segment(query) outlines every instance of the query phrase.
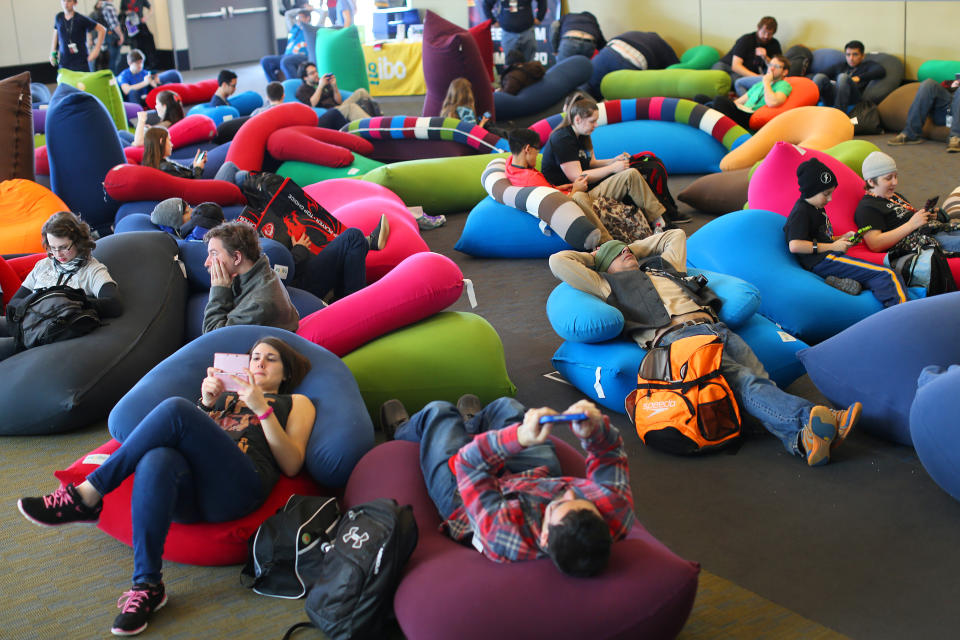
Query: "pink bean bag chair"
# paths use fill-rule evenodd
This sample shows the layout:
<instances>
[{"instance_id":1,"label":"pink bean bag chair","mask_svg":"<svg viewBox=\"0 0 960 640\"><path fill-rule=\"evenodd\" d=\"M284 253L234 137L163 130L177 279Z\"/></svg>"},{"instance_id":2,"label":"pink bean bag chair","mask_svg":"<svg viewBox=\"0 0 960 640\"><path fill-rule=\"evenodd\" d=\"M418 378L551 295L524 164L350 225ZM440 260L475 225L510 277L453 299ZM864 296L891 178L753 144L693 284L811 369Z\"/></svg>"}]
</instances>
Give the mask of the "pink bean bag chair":
<instances>
[{"instance_id":1,"label":"pink bean bag chair","mask_svg":"<svg viewBox=\"0 0 960 640\"><path fill-rule=\"evenodd\" d=\"M373 144L369 141L351 134L314 126L288 126L271 132L267 140L267 150L273 158L283 161L298 161L330 167L343 167L351 164L354 160L353 151L368 156L374 151Z\"/></svg>"},{"instance_id":2,"label":"pink bean bag chair","mask_svg":"<svg viewBox=\"0 0 960 640\"><path fill-rule=\"evenodd\" d=\"M263 157L270 135L281 128L292 126L304 126L317 127L318 116L315 110L304 104L297 102L289 102L274 107L249 119L237 132L226 155L226 161L232 161L242 170L261 170L263 165Z\"/></svg>"},{"instance_id":3,"label":"pink bean bag chair","mask_svg":"<svg viewBox=\"0 0 960 640\"><path fill-rule=\"evenodd\" d=\"M403 200L390 189L374 182L344 178L338 178L323 181L304 187L305 192L329 211L334 212L339 208L356 200L369 197L385 198L405 206Z\"/></svg>"},{"instance_id":4,"label":"pink bean bag chair","mask_svg":"<svg viewBox=\"0 0 960 640\"><path fill-rule=\"evenodd\" d=\"M145 99L147 106L151 109L155 109L156 105L156 95L165 90L170 90L180 96L182 103L186 105L207 102L212 98L218 87L216 79L213 78L195 83L188 84L184 83L173 83L162 85L151 90L147 95Z\"/></svg>"},{"instance_id":5,"label":"pink bean bag chair","mask_svg":"<svg viewBox=\"0 0 960 640\"><path fill-rule=\"evenodd\" d=\"M105 175L104 186L107 194L114 200L120 202L149 201L159 201L172 197L180 197L192 205L204 202L215 202L223 206L247 203L241 191L234 183L218 180L192 179L172 176L157 169L131 164L122 164L114 167Z\"/></svg>"}]
</instances>

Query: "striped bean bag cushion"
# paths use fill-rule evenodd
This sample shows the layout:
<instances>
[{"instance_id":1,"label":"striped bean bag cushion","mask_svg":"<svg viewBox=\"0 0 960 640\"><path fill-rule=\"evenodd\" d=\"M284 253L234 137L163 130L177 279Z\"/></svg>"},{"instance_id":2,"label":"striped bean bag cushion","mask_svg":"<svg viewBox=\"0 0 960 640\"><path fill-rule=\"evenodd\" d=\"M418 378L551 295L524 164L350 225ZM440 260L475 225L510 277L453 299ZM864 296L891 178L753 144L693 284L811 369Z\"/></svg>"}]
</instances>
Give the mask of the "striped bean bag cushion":
<instances>
[{"instance_id":1,"label":"striped bean bag cushion","mask_svg":"<svg viewBox=\"0 0 960 640\"><path fill-rule=\"evenodd\" d=\"M370 140L402 139L435 140L453 141L467 145L481 152L498 153L509 150L507 141L479 126L467 123L455 118L400 116L384 116L351 121L342 130Z\"/></svg>"}]
</instances>

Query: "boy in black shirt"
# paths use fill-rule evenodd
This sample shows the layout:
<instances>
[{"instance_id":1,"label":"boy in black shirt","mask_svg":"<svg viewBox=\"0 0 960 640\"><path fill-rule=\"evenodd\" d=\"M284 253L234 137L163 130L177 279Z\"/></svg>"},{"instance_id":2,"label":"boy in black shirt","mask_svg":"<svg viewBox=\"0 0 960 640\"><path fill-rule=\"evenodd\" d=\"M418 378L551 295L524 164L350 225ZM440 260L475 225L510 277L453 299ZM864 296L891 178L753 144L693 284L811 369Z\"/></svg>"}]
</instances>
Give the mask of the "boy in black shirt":
<instances>
[{"instance_id":1,"label":"boy in black shirt","mask_svg":"<svg viewBox=\"0 0 960 640\"><path fill-rule=\"evenodd\" d=\"M797 169L797 177L801 196L794 206L784 227L789 249L804 268L826 279L829 283L850 293L842 279L852 280L871 290L878 300L886 307L907 301L906 287L899 275L890 268L844 256L851 245L853 233L849 233L839 238L834 237L831 224L824 209L831 199L837 184L836 175L818 159L814 158L799 165ZM830 282L834 277L841 282Z\"/></svg>"},{"instance_id":2,"label":"boy in black shirt","mask_svg":"<svg viewBox=\"0 0 960 640\"><path fill-rule=\"evenodd\" d=\"M725 71L731 75L731 80L735 81L741 77L762 76L766 70L766 65L773 56L782 53L781 46L778 40L773 37L778 27L776 19L770 16L765 16L757 23L757 31L748 33L741 36L734 45L712 68Z\"/></svg>"}]
</instances>

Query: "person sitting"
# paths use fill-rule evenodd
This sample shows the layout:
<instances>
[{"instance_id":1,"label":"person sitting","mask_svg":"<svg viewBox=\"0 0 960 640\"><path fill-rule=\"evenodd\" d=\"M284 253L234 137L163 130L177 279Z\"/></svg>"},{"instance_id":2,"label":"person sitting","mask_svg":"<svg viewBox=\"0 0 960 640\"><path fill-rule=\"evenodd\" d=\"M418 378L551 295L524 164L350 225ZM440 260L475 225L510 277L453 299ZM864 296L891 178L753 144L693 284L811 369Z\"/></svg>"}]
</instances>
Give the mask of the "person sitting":
<instances>
[{"instance_id":1,"label":"person sitting","mask_svg":"<svg viewBox=\"0 0 960 640\"><path fill-rule=\"evenodd\" d=\"M816 74L812 79L819 89L821 102L826 106L832 106L845 111L860 101L862 89L871 81L883 78L887 72L879 63L865 59L863 42L853 39L844 46L845 61L840 62L821 73Z\"/></svg>"},{"instance_id":2,"label":"person sitting","mask_svg":"<svg viewBox=\"0 0 960 640\"><path fill-rule=\"evenodd\" d=\"M96 244L88 224L70 211L54 213L40 228L41 242L48 255L36 263L9 302L25 298L38 289L61 285L67 285L85 292L101 318L119 317L123 311L122 299L117 286L106 266L91 255ZM0 318L0 360L15 354L16 346L4 318Z\"/></svg>"},{"instance_id":3,"label":"person sitting","mask_svg":"<svg viewBox=\"0 0 960 640\"><path fill-rule=\"evenodd\" d=\"M157 169L175 177L190 179L201 179L206 162L206 153L199 149L190 168L169 158L173 150L173 144L168 130L161 126L155 126L148 129L144 135L144 151L141 166ZM231 161L225 161L216 172L214 179L232 182L241 188L249 172L240 169Z\"/></svg>"},{"instance_id":4,"label":"person sitting","mask_svg":"<svg viewBox=\"0 0 960 640\"><path fill-rule=\"evenodd\" d=\"M209 107L225 106L229 106L228 98L235 93L237 85L237 74L230 70L224 69L219 72L217 79L218 87L208 104Z\"/></svg>"},{"instance_id":5,"label":"person sitting","mask_svg":"<svg viewBox=\"0 0 960 640\"><path fill-rule=\"evenodd\" d=\"M167 128L185 118L180 95L167 89L158 93L156 97L156 114L160 121L155 125ZM131 146L144 146L145 131L152 126L147 124L150 114L146 111L138 111L137 116L137 123Z\"/></svg>"},{"instance_id":6,"label":"person sitting","mask_svg":"<svg viewBox=\"0 0 960 640\"><path fill-rule=\"evenodd\" d=\"M868 287L885 308L907 301L906 286L901 277L890 268L845 256L846 252L852 244L853 231L840 237L834 237L831 223L825 212L825 207L830 201L838 183L836 177L830 169L818 159L814 158L799 165L796 172L801 195L788 217L784 229L789 249L803 268L823 277L827 283L856 296L863 286Z\"/></svg>"},{"instance_id":7,"label":"person sitting","mask_svg":"<svg viewBox=\"0 0 960 640\"><path fill-rule=\"evenodd\" d=\"M614 158L596 159L590 135L596 127L599 115L597 104L590 98L573 102L563 124L552 132L544 149L541 165L544 176L553 186L575 183L582 174L586 178L590 198L602 196L621 201L628 196L634 205L642 211L653 229L664 226L663 216L667 211L637 170L629 167L629 154L624 152ZM677 215L670 222L679 223L689 222L690 218Z\"/></svg>"},{"instance_id":8,"label":"person sitting","mask_svg":"<svg viewBox=\"0 0 960 640\"><path fill-rule=\"evenodd\" d=\"M202 241L206 232L224 222L224 213L219 204L211 202L200 203L196 207L192 207L181 198L173 197L159 202L154 208L150 215L151 222L167 233L186 240Z\"/></svg>"},{"instance_id":9,"label":"person sitting","mask_svg":"<svg viewBox=\"0 0 960 640\"><path fill-rule=\"evenodd\" d=\"M511 50L506 54L505 67L501 75L501 90L505 93L516 95L523 89L540 81L546 73L546 69L543 64L538 61L525 62L522 58L522 54L516 50Z\"/></svg>"},{"instance_id":10,"label":"person sitting","mask_svg":"<svg viewBox=\"0 0 960 640\"><path fill-rule=\"evenodd\" d=\"M106 33L106 28L82 14L76 13L77 0L61 0L63 11L56 14L54 30L49 59L52 66L79 72L90 72L90 63L95 62L100 52ZM89 31L95 31L96 39L92 51L88 53L86 36Z\"/></svg>"},{"instance_id":11,"label":"person sitting","mask_svg":"<svg viewBox=\"0 0 960 640\"><path fill-rule=\"evenodd\" d=\"M336 108L348 122L359 119L367 118L380 113L379 108L364 88L357 88L345 101L337 87L335 74L329 73L319 76L316 65L311 62L306 62L300 65L298 72L302 82L295 95L297 100L312 107L319 107L331 110Z\"/></svg>"},{"instance_id":12,"label":"person sitting","mask_svg":"<svg viewBox=\"0 0 960 640\"><path fill-rule=\"evenodd\" d=\"M946 152L951 153L960 153L960 91L956 91L960 85L960 80L947 80L938 84L935 80L928 78L922 82L909 108L904 130L886 143L894 146L923 143L921 136L925 120L930 117L935 125L942 126L950 123Z\"/></svg>"},{"instance_id":13,"label":"person sitting","mask_svg":"<svg viewBox=\"0 0 960 640\"><path fill-rule=\"evenodd\" d=\"M285 91L282 83L274 81L267 84L265 92L267 99L267 104L254 110L250 115L257 115L266 111L275 106L282 104L284 101Z\"/></svg>"},{"instance_id":14,"label":"person sitting","mask_svg":"<svg viewBox=\"0 0 960 640\"><path fill-rule=\"evenodd\" d=\"M127 55L128 68L123 70L117 79L126 101L136 104L145 104L145 97L150 88L159 87L159 80L157 74L144 70L144 55L139 49L132 49Z\"/></svg>"},{"instance_id":15,"label":"person sitting","mask_svg":"<svg viewBox=\"0 0 960 640\"><path fill-rule=\"evenodd\" d=\"M550 557L556 567L566 575L584 578L601 574L608 564L612 543L625 537L635 520L626 454L619 432L593 403L583 399L567 408L565 414L586 414L586 419L570 421L570 427L587 454L585 478L563 476L550 437L552 422L541 422L541 418L558 414L548 406L527 410L513 398L501 398L483 407L476 396L466 395L456 405L436 400L409 418L400 400L387 400L380 412L388 437L419 444L421 467L428 493L444 521L443 528L453 540L473 545L488 558L497 562L514 562Z\"/></svg>"},{"instance_id":16,"label":"person sitting","mask_svg":"<svg viewBox=\"0 0 960 640\"><path fill-rule=\"evenodd\" d=\"M551 25L551 44L556 54L557 62L574 55L581 55L591 59L595 51L605 48L606 43L597 19L591 12L568 12Z\"/></svg>"},{"instance_id":17,"label":"person sitting","mask_svg":"<svg viewBox=\"0 0 960 640\"><path fill-rule=\"evenodd\" d=\"M861 413L861 403L855 403L845 410L835 411L782 391L770 380L762 364L747 344L718 319L717 313L722 303L702 278L688 276L686 270L686 236L681 230L673 229L627 245L615 240L603 244L594 252L560 251L549 258L550 269L558 279L615 307L624 314L624 333L644 349L666 346L682 338L700 335L716 335L724 344L720 369L741 407L778 438L789 453L803 457L810 467L828 463L832 454L854 427Z\"/></svg>"},{"instance_id":18,"label":"person sitting","mask_svg":"<svg viewBox=\"0 0 960 640\"><path fill-rule=\"evenodd\" d=\"M208 366L197 403L181 397L169 397L150 411L133 429L121 445L78 485L70 483L43 497L25 497L18 500L18 509L29 522L43 526L97 522L103 509L103 497L115 490L131 475L136 474L131 501L133 561L132 587L117 601L120 612L110 629L114 635L137 635L145 629L152 615L168 603L161 569L164 542L172 522L226 522L253 512L266 500L281 474L292 477L303 469L307 444L317 416L312 399L293 392L310 371L312 363L279 338L265 337L256 341L249 350L249 366L244 375L228 375L235 391L226 391L222 370Z\"/></svg>"},{"instance_id":19,"label":"person sitting","mask_svg":"<svg viewBox=\"0 0 960 640\"><path fill-rule=\"evenodd\" d=\"M765 74L770 60L775 56L782 53L781 45L777 39L773 37L777 30L778 26L776 19L770 16L765 16L758 22L756 31L745 34L738 38L733 46L718 62L713 65L712 69L726 71L731 77L731 82L735 84L741 78L759 77Z\"/></svg>"},{"instance_id":20,"label":"person sitting","mask_svg":"<svg viewBox=\"0 0 960 640\"><path fill-rule=\"evenodd\" d=\"M296 73L290 73L291 68L294 72L300 64L308 59L306 37L303 27L303 23L310 23L312 19L312 14L314 10L311 5L304 1L297 6L287 10L283 13L286 23L288 35L284 54L263 56L260 61L268 82L294 78Z\"/></svg>"},{"instance_id":21,"label":"person sitting","mask_svg":"<svg viewBox=\"0 0 960 640\"><path fill-rule=\"evenodd\" d=\"M468 124L472 124L484 127L489 119L489 115L485 114L478 123L476 111L475 99L470 81L462 76L451 81L441 107L440 117L458 119Z\"/></svg>"},{"instance_id":22,"label":"person sitting","mask_svg":"<svg viewBox=\"0 0 960 640\"><path fill-rule=\"evenodd\" d=\"M292 331L298 328L299 316L278 276L270 266L267 256L262 254L256 230L251 226L238 222L226 222L206 232L203 239L207 244L208 256L204 264L210 274L211 286L203 320L203 332L207 333L224 326L241 325L254 325L273 326Z\"/></svg>"},{"instance_id":23,"label":"person sitting","mask_svg":"<svg viewBox=\"0 0 960 640\"><path fill-rule=\"evenodd\" d=\"M746 93L734 100L725 95L715 96L711 103L706 96L698 95L696 99L706 103L714 109L734 120L740 126L749 129L750 116L758 109L763 106L776 107L783 104L792 91L792 86L784 79L789 71L789 61L785 56L778 54L772 57L761 80L749 88Z\"/></svg>"}]
</instances>

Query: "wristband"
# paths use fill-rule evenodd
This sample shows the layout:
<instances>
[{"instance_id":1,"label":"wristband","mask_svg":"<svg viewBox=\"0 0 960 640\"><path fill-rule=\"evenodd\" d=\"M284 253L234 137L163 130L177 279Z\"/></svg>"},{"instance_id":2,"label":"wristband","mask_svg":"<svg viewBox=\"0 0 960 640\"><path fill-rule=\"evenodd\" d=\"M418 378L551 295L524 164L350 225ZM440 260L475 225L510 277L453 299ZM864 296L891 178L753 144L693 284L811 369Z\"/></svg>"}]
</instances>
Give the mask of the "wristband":
<instances>
[{"instance_id":1,"label":"wristband","mask_svg":"<svg viewBox=\"0 0 960 640\"><path fill-rule=\"evenodd\" d=\"M197 407L206 412L208 412L213 411L213 407L210 407L204 404L202 396L197 400L196 405Z\"/></svg>"},{"instance_id":2,"label":"wristband","mask_svg":"<svg viewBox=\"0 0 960 640\"><path fill-rule=\"evenodd\" d=\"M262 422L271 416L274 412L273 406L271 406L261 415L257 415L258 420Z\"/></svg>"},{"instance_id":3,"label":"wristband","mask_svg":"<svg viewBox=\"0 0 960 640\"><path fill-rule=\"evenodd\" d=\"M813 239L812 243L813 253L816 254L818 253L818 241Z\"/></svg>"}]
</instances>

